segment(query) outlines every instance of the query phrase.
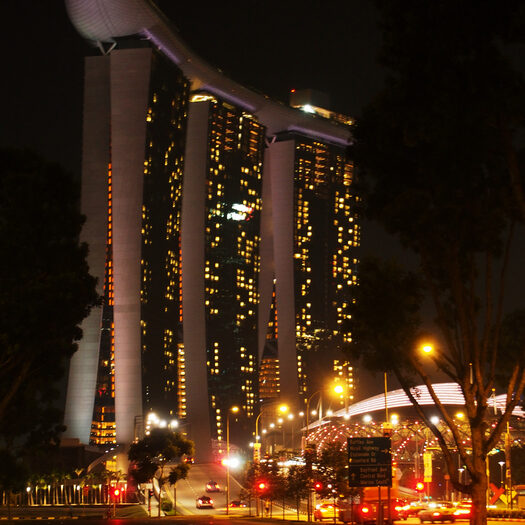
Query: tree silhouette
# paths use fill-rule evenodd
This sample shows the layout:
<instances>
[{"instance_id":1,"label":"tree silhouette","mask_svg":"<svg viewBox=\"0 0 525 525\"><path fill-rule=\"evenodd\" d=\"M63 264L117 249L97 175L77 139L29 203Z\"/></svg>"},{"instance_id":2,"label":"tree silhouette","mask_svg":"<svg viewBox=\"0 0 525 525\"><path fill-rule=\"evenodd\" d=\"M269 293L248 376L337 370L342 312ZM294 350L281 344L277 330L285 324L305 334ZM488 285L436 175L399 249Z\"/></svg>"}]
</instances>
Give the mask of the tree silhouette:
<instances>
[{"instance_id":1,"label":"tree silhouette","mask_svg":"<svg viewBox=\"0 0 525 525\"><path fill-rule=\"evenodd\" d=\"M161 508L163 484L171 479L170 483L176 482L182 474L185 478L190 465L179 463L184 456L192 456L194 449L193 442L185 438L179 433L163 428L156 428L141 440L131 445L128 454L128 458L133 464L131 471L133 476L139 483L150 482L156 475L159 483L159 517ZM173 466L168 477L165 476L164 470L167 465L176 462L180 464Z\"/></svg>"},{"instance_id":2,"label":"tree silhouette","mask_svg":"<svg viewBox=\"0 0 525 525\"><path fill-rule=\"evenodd\" d=\"M353 313L354 355L362 356L374 370L393 371L418 412L439 441L453 486L474 498L474 523L486 522L486 457L498 440L525 388L525 349L523 344L512 361L503 358L503 334L505 279L516 222L525 220L521 166L525 109L522 95L525 85L523 74L510 59L515 42L523 42L522 27L524 14L518 2L511 0L503 6L492 0L480 3L428 2L385 0L379 2L384 39L380 59L389 72L383 91L365 111L356 128L354 156L359 168L368 217L379 222L419 259L421 278L389 263L370 263L360 269L361 284ZM468 445L462 439L453 416L434 394L431 377L437 371L459 385L465 399L470 441ZM430 422L427 410L420 406L412 388L417 382L424 382L454 439L455 445L471 481L460 483L454 457L439 429ZM434 308L435 320L424 328L433 335L435 351L426 362L415 351L425 333L419 319L423 293ZM493 393L503 363L506 367L506 404L494 422L486 403Z\"/></svg>"}]
</instances>

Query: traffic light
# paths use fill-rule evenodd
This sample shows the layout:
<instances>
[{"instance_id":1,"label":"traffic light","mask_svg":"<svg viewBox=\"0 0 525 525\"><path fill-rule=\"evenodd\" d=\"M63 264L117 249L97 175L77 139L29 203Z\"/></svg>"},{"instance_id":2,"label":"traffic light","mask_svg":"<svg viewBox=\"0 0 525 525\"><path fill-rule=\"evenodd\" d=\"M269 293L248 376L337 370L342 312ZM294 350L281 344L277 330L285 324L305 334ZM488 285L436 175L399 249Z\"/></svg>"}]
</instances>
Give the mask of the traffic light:
<instances>
[{"instance_id":1,"label":"traffic light","mask_svg":"<svg viewBox=\"0 0 525 525\"><path fill-rule=\"evenodd\" d=\"M268 489L268 483L264 480L259 480L256 484L256 485L258 492L262 494L263 493Z\"/></svg>"},{"instance_id":2,"label":"traffic light","mask_svg":"<svg viewBox=\"0 0 525 525\"><path fill-rule=\"evenodd\" d=\"M422 481L418 481L416 484L416 490L420 492L424 490L424 483Z\"/></svg>"},{"instance_id":3,"label":"traffic light","mask_svg":"<svg viewBox=\"0 0 525 525\"><path fill-rule=\"evenodd\" d=\"M320 492L323 488L323 486L322 482L318 481L315 481L314 484L314 488L316 492Z\"/></svg>"},{"instance_id":4,"label":"traffic light","mask_svg":"<svg viewBox=\"0 0 525 525\"><path fill-rule=\"evenodd\" d=\"M120 493L120 489L118 488L114 488L112 493L115 500L116 499L119 497Z\"/></svg>"}]
</instances>

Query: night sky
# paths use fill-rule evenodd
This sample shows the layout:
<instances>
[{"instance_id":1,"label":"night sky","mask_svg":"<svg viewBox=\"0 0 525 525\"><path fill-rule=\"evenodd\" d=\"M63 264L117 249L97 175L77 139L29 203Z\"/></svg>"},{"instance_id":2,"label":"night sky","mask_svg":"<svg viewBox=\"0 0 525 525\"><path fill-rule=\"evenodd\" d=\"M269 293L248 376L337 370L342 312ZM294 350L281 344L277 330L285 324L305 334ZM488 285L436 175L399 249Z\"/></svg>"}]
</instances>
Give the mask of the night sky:
<instances>
[{"instance_id":1,"label":"night sky","mask_svg":"<svg viewBox=\"0 0 525 525\"><path fill-rule=\"evenodd\" d=\"M329 93L333 110L356 117L382 86L384 75L376 60L380 44L380 34L377 24L377 15L370 0L333 0L329 2L288 0L231 0L207 6L202 3L158 0L157 4L173 22L191 48L234 80L287 103L290 89L313 88ZM2 61L0 146L29 147L43 154L47 159L57 161L76 175L80 175L83 56L96 52L78 35L68 19L63 0L3 0L0 9L3 22L1 47ZM397 243L374 226L363 222L362 254L370 253L393 256L413 265L413 260L401 252ZM521 304L525 292L521 270L525 245L523 241L516 251L509 299L511 303ZM380 393L382 385L367 384L370 393Z\"/></svg>"},{"instance_id":2,"label":"night sky","mask_svg":"<svg viewBox=\"0 0 525 525\"><path fill-rule=\"evenodd\" d=\"M371 2L367 0L332 1L323 6L321 2L288 0L284 2L251 0L220 2L205 8L202 3L161 0L157 4L167 14L191 48L211 64L221 69L224 73L247 86L287 103L290 89L315 88L331 95L332 109L355 117L382 85L382 72L373 62L379 46L379 35ZM0 11L4 22L1 48L4 80L1 84L2 124L0 139L2 145L26 146L36 149L52 160L57 160L78 175L80 166L81 121L83 58L86 54L99 53L82 40L70 23L62 0L4 0Z\"/></svg>"}]
</instances>

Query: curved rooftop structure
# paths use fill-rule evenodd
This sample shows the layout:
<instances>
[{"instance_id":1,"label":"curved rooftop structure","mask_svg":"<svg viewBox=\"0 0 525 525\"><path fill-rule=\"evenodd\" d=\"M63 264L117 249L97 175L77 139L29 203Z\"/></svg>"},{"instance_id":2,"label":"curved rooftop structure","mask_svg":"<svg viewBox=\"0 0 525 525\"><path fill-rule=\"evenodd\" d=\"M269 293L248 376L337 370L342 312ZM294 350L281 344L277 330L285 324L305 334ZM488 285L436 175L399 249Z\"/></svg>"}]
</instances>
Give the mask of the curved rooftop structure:
<instances>
[{"instance_id":1,"label":"curved rooftop structure","mask_svg":"<svg viewBox=\"0 0 525 525\"><path fill-rule=\"evenodd\" d=\"M160 51L176 64L191 82L193 89L205 90L254 114L265 125L270 136L280 132L296 132L325 140L332 143L344 146L350 143L351 135L348 129L320 117L316 117L274 101L265 96L255 92L230 79L217 69L200 58L185 44L173 26L153 3L147 0L66 0L66 7L70 18L79 33L86 39L96 44L108 44L115 43L116 39L136 35L148 40Z\"/></svg>"},{"instance_id":2,"label":"curved rooftop structure","mask_svg":"<svg viewBox=\"0 0 525 525\"><path fill-rule=\"evenodd\" d=\"M385 410L385 403L389 410L399 408L408 408L413 406L410 400L403 389L397 389L386 393L386 404L385 401L385 394L379 394L353 404L346 409L341 409L333 413L328 419L336 417L353 417ZM463 406L465 403L464 397L459 384L455 383L435 383L433 388L439 400L446 406ZM411 389L420 406L431 406L435 405L434 401L425 385L419 385ZM506 394L497 395L491 402L496 410L504 411L506 403ZM525 417L525 411L520 407L516 407L511 415L522 418ZM310 423L309 427L313 429L318 426L323 424L323 420Z\"/></svg>"}]
</instances>

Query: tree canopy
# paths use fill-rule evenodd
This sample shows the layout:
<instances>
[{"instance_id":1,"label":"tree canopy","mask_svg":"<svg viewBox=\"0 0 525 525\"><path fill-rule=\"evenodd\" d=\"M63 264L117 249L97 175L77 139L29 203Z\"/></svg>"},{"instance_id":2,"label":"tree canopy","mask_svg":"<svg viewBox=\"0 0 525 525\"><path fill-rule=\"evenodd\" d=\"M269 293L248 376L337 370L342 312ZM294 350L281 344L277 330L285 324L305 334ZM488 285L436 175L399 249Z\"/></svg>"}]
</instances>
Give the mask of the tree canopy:
<instances>
[{"instance_id":1,"label":"tree canopy","mask_svg":"<svg viewBox=\"0 0 525 525\"><path fill-rule=\"evenodd\" d=\"M98 300L95 288L95 279L90 275L86 259L87 245L78 241L84 219L79 210L79 186L72 176L55 163L47 162L32 152L13 150L0 150L0 293L0 444L11 448L16 439L17 445L53 442L61 428L62 412L56 405L59 394L58 382L63 376L68 360L76 349L76 343L81 337L80 324Z\"/></svg>"},{"instance_id":2,"label":"tree canopy","mask_svg":"<svg viewBox=\"0 0 525 525\"><path fill-rule=\"evenodd\" d=\"M518 312L505 319L504 297L506 272L516 224L524 222L522 157L525 116L524 76L512 59L516 44L523 44L523 9L519 2L512 0L504 4L491 0L479 2L378 0L382 20L383 44L380 60L388 72L385 87L363 114L356 127L353 153L361 178L367 215L380 223L418 257L421 274L411 273L389 261L365 260L360 268L360 285L353 313L353 355L363 357L367 366L393 371L421 416L439 440L454 486L473 496L476 506L475 522L485 521L486 457L497 442L515 406L521 401L525 384L525 347ZM470 444L463 443L452 416L433 393L431 366L458 384L463 392L470 430ZM425 383L454 438L456 448L470 475L471 484L460 484L452 452L439 429L432 424L410 389L418 382ZM505 376L506 405L493 426L486 406L502 370ZM435 351L426 363L416 352L418 344L427 336L433 336ZM435 313L434 321L422 327L421 306L424 298L428 296ZM512 349L515 359L502 366L503 354Z\"/></svg>"},{"instance_id":3,"label":"tree canopy","mask_svg":"<svg viewBox=\"0 0 525 525\"><path fill-rule=\"evenodd\" d=\"M160 469L160 477L163 478L163 469L166 464L173 462L180 461L183 456L189 456L193 455L194 447L193 442L187 439L181 434L165 428L156 428L151 430L151 433L136 443L131 444L128 454L129 460L134 463L133 476L140 482L150 481ZM188 469L174 467L175 471L171 477L171 483L175 482L179 479L184 479L180 475L185 475Z\"/></svg>"}]
</instances>

